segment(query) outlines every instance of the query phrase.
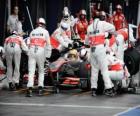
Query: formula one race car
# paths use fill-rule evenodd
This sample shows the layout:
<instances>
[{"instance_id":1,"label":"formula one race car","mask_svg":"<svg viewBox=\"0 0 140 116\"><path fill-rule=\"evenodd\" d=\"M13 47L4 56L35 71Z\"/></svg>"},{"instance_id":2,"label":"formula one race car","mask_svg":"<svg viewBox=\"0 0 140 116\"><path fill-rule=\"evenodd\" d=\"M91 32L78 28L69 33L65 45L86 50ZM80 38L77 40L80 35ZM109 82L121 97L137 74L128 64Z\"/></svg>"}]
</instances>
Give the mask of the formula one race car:
<instances>
[{"instance_id":1,"label":"formula one race car","mask_svg":"<svg viewBox=\"0 0 140 116\"><path fill-rule=\"evenodd\" d=\"M55 88L55 92L58 93L59 93L60 88L63 87L70 87L79 88L83 90L89 90L90 86L90 78L89 80L90 74L90 66L88 62L84 61L71 61L67 60L63 57L60 57L59 59L54 62L53 62L48 65L47 66L46 71L45 71L47 75L46 74L46 79L45 83L46 85L50 84L46 82L50 82L49 79L50 81L51 79L51 83L52 84Z\"/></svg>"}]
</instances>

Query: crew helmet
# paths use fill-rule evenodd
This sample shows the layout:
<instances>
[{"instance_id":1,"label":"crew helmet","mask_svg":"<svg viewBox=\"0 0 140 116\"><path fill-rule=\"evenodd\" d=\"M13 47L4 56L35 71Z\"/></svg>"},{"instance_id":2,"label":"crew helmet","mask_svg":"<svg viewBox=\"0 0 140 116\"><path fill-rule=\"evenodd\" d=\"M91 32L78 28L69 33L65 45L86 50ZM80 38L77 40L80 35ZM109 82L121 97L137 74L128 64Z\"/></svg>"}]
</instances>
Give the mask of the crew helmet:
<instances>
[{"instance_id":1,"label":"crew helmet","mask_svg":"<svg viewBox=\"0 0 140 116\"><path fill-rule=\"evenodd\" d=\"M83 50L82 48L79 54L79 56L82 60L86 60L88 56L87 55L88 51L84 48Z\"/></svg>"},{"instance_id":2,"label":"crew helmet","mask_svg":"<svg viewBox=\"0 0 140 116\"><path fill-rule=\"evenodd\" d=\"M60 27L61 25L61 29L65 31L66 30L68 29L68 24L64 22L61 22Z\"/></svg>"},{"instance_id":3,"label":"crew helmet","mask_svg":"<svg viewBox=\"0 0 140 116\"><path fill-rule=\"evenodd\" d=\"M38 20L38 24L41 24L46 25L46 22L44 18L39 18Z\"/></svg>"},{"instance_id":4,"label":"crew helmet","mask_svg":"<svg viewBox=\"0 0 140 116\"><path fill-rule=\"evenodd\" d=\"M83 9L81 10L80 11L79 15L87 15L85 10Z\"/></svg>"},{"instance_id":5,"label":"crew helmet","mask_svg":"<svg viewBox=\"0 0 140 116\"><path fill-rule=\"evenodd\" d=\"M116 7L116 9L121 9L122 11L122 7L119 3Z\"/></svg>"}]
</instances>

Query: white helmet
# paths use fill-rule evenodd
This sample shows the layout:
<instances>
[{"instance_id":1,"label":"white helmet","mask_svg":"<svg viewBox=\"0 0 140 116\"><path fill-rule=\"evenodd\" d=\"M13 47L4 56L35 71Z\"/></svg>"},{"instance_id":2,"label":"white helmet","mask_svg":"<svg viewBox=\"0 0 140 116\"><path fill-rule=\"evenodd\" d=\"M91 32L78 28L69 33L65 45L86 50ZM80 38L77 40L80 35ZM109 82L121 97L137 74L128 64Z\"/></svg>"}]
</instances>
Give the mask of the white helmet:
<instances>
[{"instance_id":1,"label":"white helmet","mask_svg":"<svg viewBox=\"0 0 140 116\"><path fill-rule=\"evenodd\" d=\"M43 24L46 25L46 22L44 18L39 18L38 22L39 24Z\"/></svg>"},{"instance_id":2,"label":"white helmet","mask_svg":"<svg viewBox=\"0 0 140 116\"><path fill-rule=\"evenodd\" d=\"M106 14L105 11L101 11L100 14L101 16L105 16L106 18Z\"/></svg>"},{"instance_id":3,"label":"white helmet","mask_svg":"<svg viewBox=\"0 0 140 116\"><path fill-rule=\"evenodd\" d=\"M68 20L70 16L69 10L68 7L64 7L63 12L63 18L64 20Z\"/></svg>"},{"instance_id":4,"label":"white helmet","mask_svg":"<svg viewBox=\"0 0 140 116\"><path fill-rule=\"evenodd\" d=\"M63 10L63 11L67 11L68 12L69 11L68 7L65 6Z\"/></svg>"},{"instance_id":5,"label":"white helmet","mask_svg":"<svg viewBox=\"0 0 140 116\"><path fill-rule=\"evenodd\" d=\"M80 12L80 15L86 15L86 12L83 8Z\"/></svg>"},{"instance_id":6,"label":"white helmet","mask_svg":"<svg viewBox=\"0 0 140 116\"><path fill-rule=\"evenodd\" d=\"M63 14L63 18L64 20L68 20L70 16L69 12L68 11L64 11Z\"/></svg>"},{"instance_id":7,"label":"white helmet","mask_svg":"<svg viewBox=\"0 0 140 116\"><path fill-rule=\"evenodd\" d=\"M122 11L122 7L119 3L116 7L116 9L121 9Z\"/></svg>"},{"instance_id":8,"label":"white helmet","mask_svg":"<svg viewBox=\"0 0 140 116\"><path fill-rule=\"evenodd\" d=\"M61 22L60 27L61 25L61 29L65 31L66 30L67 30L69 26L68 25L67 23L63 22Z\"/></svg>"},{"instance_id":9,"label":"white helmet","mask_svg":"<svg viewBox=\"0 0 140 116\"><path fill-rule=\"evenodd\" d=\"M88 53L86 49L82 49L79 54L79 56L82 60L86 60L87 58L87 53Z\"/></svg>"}]
</instances>

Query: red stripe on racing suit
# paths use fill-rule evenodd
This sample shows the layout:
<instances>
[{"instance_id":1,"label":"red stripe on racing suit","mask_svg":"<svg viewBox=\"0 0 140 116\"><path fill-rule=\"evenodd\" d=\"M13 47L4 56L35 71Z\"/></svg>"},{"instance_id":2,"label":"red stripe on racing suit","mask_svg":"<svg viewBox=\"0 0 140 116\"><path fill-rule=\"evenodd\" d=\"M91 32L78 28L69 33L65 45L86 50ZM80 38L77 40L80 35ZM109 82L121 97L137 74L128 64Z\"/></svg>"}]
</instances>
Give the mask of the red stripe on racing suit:
<instances>
[{"instance_id":1,"label":"red stripe on racing suit","mask_svg":"<svg viewBox=\"0 0 140 116\"><path fill-rule=\"evenodd\" d=\"M35 46L36 45L37 46L44 47L46 43L46 40L42 38L31 38L30 42L30 46Z\"/></svg>"},{"instance_id":2,"label":"red stripe on racing suit","mask_svg":"<svg viewBox=\"0 0 140 116\"><path fill-rule=\"evenodd\" d=\"M111 47L116 41L115 37L116 36L112 35L109 41L109 47Z\"/></svg>"},{"instance_id":3,"label":"red stripe on racing suit","mask_svg":"<svg viewBox=\"0 0 140 116\"><path fill-rule=\"evenodd\" d=\"M117 33L123 35L125 42L128 38L128 32L124 31L126 30L121 29L117 31Z\"/></svg>"},{"instance_id":4,"label":"red stripe on racing suit","mask_svg":"<svg viewBox=\"0 0 140 116\"><path fill-rule=\"evenodd\" d=\"M59 42L55 37L51 36L51 39L50 39L52 47L57 49L60 44Z\"/></svg>"},{"instance_id":5,"label":"red stripe on racing suit","mask_svg":"<svg viewBox=\"0 0 140 116\"><path fill-rule=\"evenodd\" d=\"M104 44L105 40L105 36L103 35L98 35L90 37L89 38L89 42L90 46L96 46L94 45Z\"/></svg>"},{"instance_id":6,"label":"red stripe on racing suit","mask_svg":"<svg viewBox=\"0 0 140 116\"><path fill-rule=\"evenodd\" d=\"M109 65L109 71L119 71L123 69L123 66L119 63L113 65Z\"/></svg>"},{"instance_id":7,"label":"red stripe on racing suit","mask_svg":"<svg viewBox=\"0 0 140 116\"><path fill-rule=\"evenodd\" d=\"M11 43L15 43L19 45L21 44L21 42L19 38L20 37L15 37L17 38L9 38L6 40L6 44Z\"/></svg>"}]
</instances>

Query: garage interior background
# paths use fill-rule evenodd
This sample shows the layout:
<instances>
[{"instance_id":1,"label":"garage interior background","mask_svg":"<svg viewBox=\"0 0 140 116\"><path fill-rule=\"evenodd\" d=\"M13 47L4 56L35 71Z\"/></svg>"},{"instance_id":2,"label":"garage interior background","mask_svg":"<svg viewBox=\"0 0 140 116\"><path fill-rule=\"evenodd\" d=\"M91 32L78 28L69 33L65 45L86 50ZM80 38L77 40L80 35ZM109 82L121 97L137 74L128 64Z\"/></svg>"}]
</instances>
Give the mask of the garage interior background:
<instances>
[{"instance_id":1,"label":"garage interior background","mask_svg":"<svg viewBox=\"0 0 140 116\"><path fill-rule=\"evenodd\" d=\"M70 10L72 15L76 16L76 13L82 8L84 8L87 12L87 17L89 20L90 14L90 5L91 3L95 3L96 6L100 6L101 9L109 13L110 13L110 6L112 3L112 11L114 11L115 7L117 4L121 4L123 8L123 11L125 15L128 22L136 25L139 23L138 14L139 0L0 0L0 45L3 45L3 42L6 36L6 25L8 16L10 13L12 8L16 5L18 5L19 6L20 14L24 14L25 18L25 30L29 31L30 33L31 29L31 25L29 19L29 17L27 11L26 6L28 6L31 17L33 24L34 28L35 27L36 19L39 17L43 17L46 19L47 27L48 31L49 29L50 34L56 29L57 25L57 24L60 20L62 16L62 11L64 7L64 6L68 6L68 7Z\"/></svg>"}]
</instances>

